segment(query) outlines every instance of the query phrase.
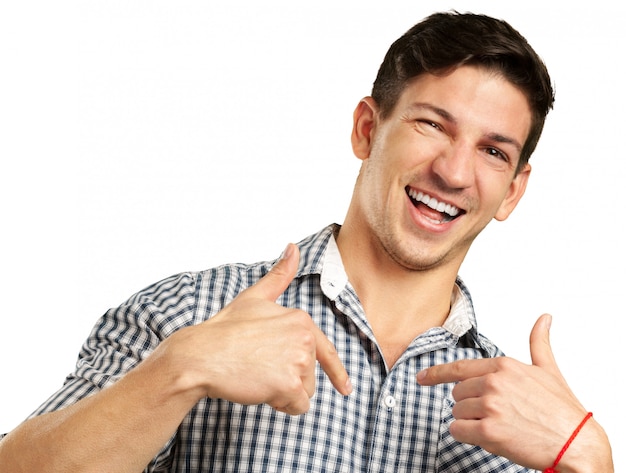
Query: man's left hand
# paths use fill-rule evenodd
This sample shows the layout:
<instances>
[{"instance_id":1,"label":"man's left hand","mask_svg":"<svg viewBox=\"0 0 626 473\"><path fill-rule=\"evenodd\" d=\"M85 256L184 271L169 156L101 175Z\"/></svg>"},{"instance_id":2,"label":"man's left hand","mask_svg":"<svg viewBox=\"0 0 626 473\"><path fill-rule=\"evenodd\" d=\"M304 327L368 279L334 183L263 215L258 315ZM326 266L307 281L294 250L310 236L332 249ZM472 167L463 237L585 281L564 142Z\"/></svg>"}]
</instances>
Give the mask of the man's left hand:
<instances>
[{"instance_id":1,"label":"man's left hand","mask_svg":"<svg viewBox=\"0 0 626 473\"><path fill-rule=\"evenodd\" d=\"M471 360L462 360L429 368L418 373L417 382L425 386L455 382L452 394L456 403L452 412L455 418L450 427L450 433L457 441L480 446L491 453L505 457L516 463L531 468L542 470L550 467L566 442L587 413L571 390L558 367L551 348L549 336L551 316L545 313L535 323L530 336L530 351L532 364L528 365L508 357L501 357ZM558 470L562 473L580 471L613 471L610 446L602 428L591 417L560 461Z\"/></svg>"}]
</instances>

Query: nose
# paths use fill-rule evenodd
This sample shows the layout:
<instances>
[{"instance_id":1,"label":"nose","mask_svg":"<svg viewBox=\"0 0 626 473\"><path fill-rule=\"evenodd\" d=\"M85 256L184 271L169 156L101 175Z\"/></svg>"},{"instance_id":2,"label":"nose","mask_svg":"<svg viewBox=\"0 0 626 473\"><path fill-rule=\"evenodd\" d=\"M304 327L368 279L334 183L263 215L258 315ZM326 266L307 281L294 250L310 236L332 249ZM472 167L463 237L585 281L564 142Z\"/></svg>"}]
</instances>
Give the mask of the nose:
<instances>
[{"instance_id":1,"label":"nose","mask_svg":"<svg viewBox=\"0 0 626 473\"><path fill-rule=\"evenodd\" d=\"M457 142L441 152L434 160L432 164L432 171L442 182L448 189L464 189L473 185L475 177L475 155L473 146Z\"/></svg>"}]
</instances>

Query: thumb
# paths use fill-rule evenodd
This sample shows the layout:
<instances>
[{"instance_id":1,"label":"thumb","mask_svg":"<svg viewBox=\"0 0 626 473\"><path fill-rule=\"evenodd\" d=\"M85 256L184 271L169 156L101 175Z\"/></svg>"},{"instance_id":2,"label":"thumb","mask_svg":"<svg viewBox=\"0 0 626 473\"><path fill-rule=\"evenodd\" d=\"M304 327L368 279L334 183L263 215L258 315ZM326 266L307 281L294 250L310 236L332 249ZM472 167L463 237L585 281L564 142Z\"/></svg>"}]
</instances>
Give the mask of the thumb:
<instances>
[{"instance_id":1,"label":"thumb","mask_svg":"<svg viewBox=\"0 0 626 473\"><path fill-rule=\"evenodd\" d=\"M284 292L294 278L298 269L299 257L299 249L295 244L289 243L280 258L268 273L255 284L246 291L248 295L252 295L273 302Z\"/></svg>"},{"instance_id":2,"label":"thumb","mask_svg":"<svg viewBox=\"0 0 626 473\"><path fill-rule=\"evenodd\" d=\"M548 370L556 374L560 374L555 358L553 354L550 342L549 332L552 320L552 316L548 314L543 314L536 322L530 334L530 352L532 364Z\"/></svg>"}]
</instances>

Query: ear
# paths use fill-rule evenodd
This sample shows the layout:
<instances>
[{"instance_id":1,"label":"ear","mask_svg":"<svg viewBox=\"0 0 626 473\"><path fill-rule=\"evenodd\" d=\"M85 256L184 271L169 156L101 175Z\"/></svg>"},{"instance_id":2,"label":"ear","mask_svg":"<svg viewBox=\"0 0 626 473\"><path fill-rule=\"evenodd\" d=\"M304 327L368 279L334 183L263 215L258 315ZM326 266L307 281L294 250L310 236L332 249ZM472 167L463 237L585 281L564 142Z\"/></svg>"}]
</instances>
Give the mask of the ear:
<instances>
[{"instance_id":1,"label":"ear","mask_svg":"<svg viewBox=\"0 0 626 473\"><path fill-rule=\"evenodd\" d=\"M352 148L355 155L359 159L364 160L368 158L370 153L372 142L373 132L375 128L375 124L378 114L378 106L372 97L365 97L358 104L353 114L353 128L351 138Z\"/></svg>"},{"instance_id":2,"label":"ear","mask_svg":"<svg viewBox=\"0 0 626 473\"><path fill-rule=\"evenodd\" d=\"M507 219L517 205L521 198L525 192L531 171L531 167L530 164L526 164L519 172L511 182L507 193L494 217L496 220L501 221Z\"/></svg>"}]
</instances>

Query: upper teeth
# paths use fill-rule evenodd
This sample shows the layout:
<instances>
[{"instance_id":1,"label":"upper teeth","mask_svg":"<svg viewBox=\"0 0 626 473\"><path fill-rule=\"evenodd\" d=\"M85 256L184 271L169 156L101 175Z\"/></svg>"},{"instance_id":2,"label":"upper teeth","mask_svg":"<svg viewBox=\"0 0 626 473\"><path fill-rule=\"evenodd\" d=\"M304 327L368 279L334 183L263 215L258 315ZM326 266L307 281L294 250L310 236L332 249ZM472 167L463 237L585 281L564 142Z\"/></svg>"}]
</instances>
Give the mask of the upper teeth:
<instances>
[{"instance_id":1,"label":"upper teeth","mask_svg":"<svg viewBox=\"0 0 626 473\"><path fill-rule=\"evenodd\" d=\"M440 212L444 212L449 215L453 217L459 214L459 209L452 205L441 202L430 196L420 191L416 192L414 189L409 189L409 193L410 197L419 202L421 202L433 209Z\"/></svg>"}]
</instances>

